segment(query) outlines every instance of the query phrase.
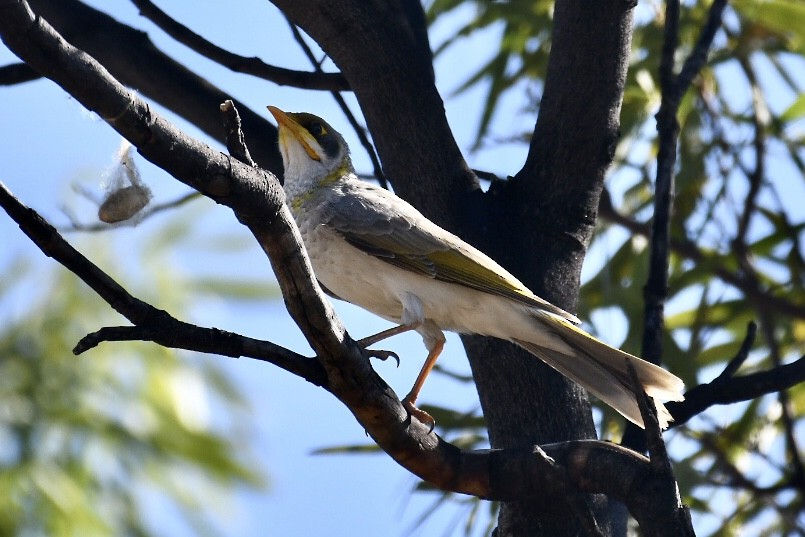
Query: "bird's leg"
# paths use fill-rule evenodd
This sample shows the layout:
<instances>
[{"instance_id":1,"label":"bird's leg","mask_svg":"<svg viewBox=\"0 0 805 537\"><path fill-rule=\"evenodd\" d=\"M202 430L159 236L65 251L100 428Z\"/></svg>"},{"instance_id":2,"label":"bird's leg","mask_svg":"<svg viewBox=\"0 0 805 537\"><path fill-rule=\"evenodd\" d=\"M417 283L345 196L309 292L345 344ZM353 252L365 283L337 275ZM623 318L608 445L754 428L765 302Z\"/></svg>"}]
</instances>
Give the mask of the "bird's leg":
<instances>
[{"instance_id":1,"label":"bird's leg","mask_svg":"<svg viewBox=\"0 0 805 537\"><path fill-rule=\"evenodd\" d=\"M415 321L411 323L402 324L382 331L376 334L358 340L357 343L364 348L393 336L417 329L421 325L421 321Z\"/></svg>"},{"instance_id":2,"label":"bird's leg","mask_svg":"<svg viewBox=\"0 0 805 537\"><path fill-rule=\"evenodd\" d=\"M400 358L394 351L371 349L367 349L367 347L392 336L416 329L422 323L418 321L406 324L401 324L368 337L358 340L357 343L366 350L367 354L371 357L377 358L384 361L390 358L394 358L399 368Z\"/></svg>"},{"instance_id":3,"label":"bird's leg","mask_svg":"<svg viewBox=\"0 0 805 537\"><path fill-rule=\"evenodd\" d=\"M433 346L429 351L427 358L411 390L402 401L403 405L411 415L415 416L418 420L425 424L429 424L431 432L435 426L435 419L426 412L416 407L415 403L427 377L430 373L443 349L445 343L444 339L440 339L435 342Z\"/></svg>"}]
</instances>

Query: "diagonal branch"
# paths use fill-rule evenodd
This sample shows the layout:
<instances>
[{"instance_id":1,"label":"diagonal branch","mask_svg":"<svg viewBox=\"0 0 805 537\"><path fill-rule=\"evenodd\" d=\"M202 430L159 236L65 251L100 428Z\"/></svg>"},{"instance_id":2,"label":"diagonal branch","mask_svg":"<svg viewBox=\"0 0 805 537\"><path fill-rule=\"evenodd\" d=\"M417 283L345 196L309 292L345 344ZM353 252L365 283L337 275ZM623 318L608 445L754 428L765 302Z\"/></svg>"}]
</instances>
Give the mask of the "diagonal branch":
<instances>
[{"instance_id":1,"label":"diagonal branch","mask_svg":"<svg viewBox=\"0 0 805 537\"><path fill-rule=\"evenodd\" d=\"M305 72L277 67L266 63L255 57L246 57L232 53L210 42L169 16L149 0L132 0L133 4L140 10L140 14L150 20L171 37L203 56L233 71L251 75L277 84L313 90L348 91L350 87L341 73L326 73L319 70L315 72Z\"/></svg>"},{"instance_id":2,"label":"diagonal branch","mask_svg":"<svg viewBox=\"0 0 805 537\"><path fill-rule=\"evenodd\" d=\"M685 400L680 402L670 402L665 405L674 417L671 427L681 426L694 416L717 404L727 404L754 399L770 393L781 392L800 383L805 381L805 356L789 364L783 365L778 364L771 370L736 377L735 374L747 358L756 338L757 326L756 322L750 322L747 327L747 333L737 354L727 364L722 372L713 381L696 386L685 393Z\"/></svg>"},{"instance_id":3,"label":"diagonal branch","mask_svg":"<svg viewBox=\"0 0 805 537\"><path fill-rule=\"evenodd\" d=\"M291 314L317 353L317 362L325 374L327 389L346 405L381 448L410 471L444 489L494 499L508 500L529 497L546 497L572 487L580 491L610 493L628 504L649 535L672 535L663 524L665 518L654 504L641 502L654 481L645 459L636 453L601 442L567 442L534 449L465 452L429 433L428 427L410 419L391 389L373 372L365 353L349 338L317 286L296 229L283 202L282 190L274 177L214 151L171 126L138 97L120 85L97 62L62 39L47 23L33 14L23 0L0 0L0 35L9 48L44 75L56 81L77 100L95 112L136 146L142 155L180 180L234 211L237 218L253 233L272 263ZM68 248L65 259L72 269L117 309L151 323L147 326L107 328L84 342L84 347L105 339L152 338L158 341L170 338L149 318L172 324L167 314L136 300L94 266L82 262ZM47 252L55 236L43 223L25 228L35 242ZM31 212L4 195L6 209L20 221L37 220ZM560 481L544 471L547 455L567 469ZM174 325L182 334L175 337L189 339L192 329L182 325ZM210 330L205 335L213 340L230 337ZM244 347L253 344L242 339Z\"/></svg>"},{"instance_id":4,"label":"diagonal branch","mask_svg":"<svg viewBox=\"0 0 805 537\"><path fill-rule=\"evenodd\" d=\"M707 60L707 56L716 33L720 27L721 29L723 12L727 4L727 0L714 0L708 12L708 17L701 31L692 51L686 59L674 83L676 87L675 90L678 94L678 98L681 98L705 64Z\"/></svg>"},{"instance_id":5,"label":"diagonal branch","mask_svg":"<svg viewBox=\"0 0 805 537\"><path fill-rule=\"evenodd\" d=\"M214 139L223 141L220 119L215 112L220 103L231 96L158 49L145 33L123 24L112 17L77 0L30 0L30 5L69 42L85 51L98 61L117 79L189 121ZM266 119L236 100L243 120L243 130L252 139L263 143L253 144L252 151L254 158L264 168L279 174L282 168L282 162L276 146L276 128Z\"/></svg>"},{"instance_id":6,"label":"diagonal branch","mask_svg":"<svg viewBox=\"0 0 805 537\"><path fill-rule=\"evenodd\" d=\"M30 239L47 255L60 263L75 274L116 310L136 326L104 328L83 338L74 349L74 354L80 354L96 346L103 341L128 341L135 340L152 341L167 347L238 357L242 356L272 363L319 386L326 384L325 374L317 361L300 355L272 343L251 338L213 328L203 328L179 321L166 312L138 299L130 294L113 279L64 240L62 236L35 211L25 206L0 182L0 205Z\"/></svg>"},{"instance_id":7,"label":"diagonal branch","mask_svg":"<svg viewBox=\"0 0 805 537\"><path fill-rule=\"evenodd\" d=\"M755 399L764 395L778 392L794 386L805 381L805 355L792 363L778 366L771 370L734 377L697 386L686 392L684 402L667 402L666 407L673 416L675 420L668 426L677 427L682 425L711 406L719 404L728 404Z\"/></svg>"}]
</instances>

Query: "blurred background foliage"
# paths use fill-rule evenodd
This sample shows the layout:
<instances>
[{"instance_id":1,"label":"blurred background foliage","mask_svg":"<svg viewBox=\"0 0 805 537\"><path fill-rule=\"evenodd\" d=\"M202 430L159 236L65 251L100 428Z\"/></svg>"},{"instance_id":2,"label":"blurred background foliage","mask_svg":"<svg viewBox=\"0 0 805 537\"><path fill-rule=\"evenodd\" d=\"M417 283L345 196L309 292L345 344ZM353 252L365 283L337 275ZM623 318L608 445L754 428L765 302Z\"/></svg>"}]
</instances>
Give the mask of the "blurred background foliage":
<instances>
[{"instance_id":1,"label":"blurred background foliage","mask_svg":"<svg viewBox=\"0 0 805 537\"><path fill-rule=\"evenodd\" d=\"M203 356L139 342L103 344L77 357L69 351L81 337L103 326L128 323L70 273L53 264L44 272L19 259L13 266L4 267L0 295L11 302L15 294L26 298L0 331L0 535L51 536L103 535L116 536L164 535L164 529L148 525L148 502L164 502L199 535L217 535L214 516L226 508L226 492L236 487L264 488L267 482L260 464L250 453L250 414L236 387L217 365L220 358ZM160 233L145 237L138 247L119 232L114 240L105 234L80 238L78 247L137 294L180 316L188 311L188 299L203 288L205 293L226 292L237 297L248 284L209 277L196 281L170 265L167 249L192 248L198 237L191 224L201 216L198 206L178 211L161 224ZM264 299L276 297L275 285L251 285L249 297ZM136 269L118 265L122 248L139 262ZM224 238L212 236L207 248Z\"/></svg>"},{"instance_id":2,"label":"blurred background foliage","mask_svg":"<svg viewBox=\"0 0 805 537\"><path fill-rule=\"evenodd\" d=\"M235 388L210 359L143 344L106 344L78 358L67 352L85 334L109 323L110 309L68 274L30 275L24 265L5 267L0 293L32 285L37 296L15 320L0 327L0 489L0 535L148 535L156 533L140 516L144 489L161 490L202 534L206 531L204 507L215 504L222 488L265 485L258 466L248 453L248 416ZM767 369L805 354L805 265L802 254L805 201L805 4L800 0L732 0L706 66L684 99L678 116L681 124L664 363L691 387L714 379L738 350L752 319L760 325L751 355L738 374ZM803 463L805 385L705 414L665 434L684 499L692 508L698 535L805 535L805 467ZM580 314L588 328L630 352L639 353L656 153L655 113L660 103L658 73L665 4L655 0L638 3L631 62L621 115L621 138L603 198L580 299ZM537 114L551 45L553 2L545 0L425 0L430 25L465 19L446 39L432 43L438 59L482 31L496 35L497 50L462 60L479 64L454 93L483 88L486 96L473 147L528 144L533 124L518 132L495 121L504 101L522 103L523 118ZM115 266L109 239L82 237L84 249L138 296L191 321L199 297L211 293L237 300L264 300L278 297L273 286L242 279L165 268L176 247L191 247L215 257L251 243L247 238L196 233L200 215L180 210L140 247L137 268ZM438 492L421 482L415 490L432 495L434 501L408 533L427 527L429 516L447 504L459 505L459 517L445 534L486 535L492 531L497 504ZM440 434L463 449L489 447L480 413L423 405L436 419ZM711 2L690 0L683 4L678 62L691 51ZM596 412L603 438L619 441L624 424L618 416L601 406ZM328 447L319 453L372 453L374 445ZM225 415L211 418L202 409L220 407ZM440 369L442 373L469 384L473 379ZM129 247L116 235L116 247Z\"/></svg>"},{"instance_id":3,"label":"blurred background foliage","mask_svg":"<svg viewBox=\"0 0 805 537\"><path fill-rule=\"evenodd\" d=\"M739 350L750 321L758 322L758 334L749 359L737 374L769 369L805 355L805 263L803 259L805 216L805 3L798 0L738 0L729 3L708 63L683 100L678 116L681 126L673 223L665 364L691 387L714 379ZM805 452L805 385L702 415L666 434L685 502L692 507L699 535L805 535ZM596 266L586 265L579 310L588 327L612 341L612 327L627 326L620 346L639 355L642 334L643 286L647 279L649 223L652 209L657 146L654 116L660 104L658 72L664 25L664 2L641 2L636 10L633 50L621 116L621 138L604 195L589 259L604 259ZM449 38L432 46L438 55L480 31L499 32L499 46L456 91L461 92L481 85L487 92L474 147L500 143L527 144L532 132L495 132L494 116L504 99L527 95L522 112L533 115L538 110L550 49L553 2L542 0L481 1L435 0L426 3L431 25L471 5L475 14ZM442 434L466 448L488 446L480 417L430 407ZM677 62L680 66L693 47L708 14L711 1L683 2ZM473 523L482 504L435 492L434 511L448 498L466 504L467 524L456 526L456 533L480 535ZM603 405L599 409L602 437L619 441L625 423Z\"/></svg>"}]
</instances>

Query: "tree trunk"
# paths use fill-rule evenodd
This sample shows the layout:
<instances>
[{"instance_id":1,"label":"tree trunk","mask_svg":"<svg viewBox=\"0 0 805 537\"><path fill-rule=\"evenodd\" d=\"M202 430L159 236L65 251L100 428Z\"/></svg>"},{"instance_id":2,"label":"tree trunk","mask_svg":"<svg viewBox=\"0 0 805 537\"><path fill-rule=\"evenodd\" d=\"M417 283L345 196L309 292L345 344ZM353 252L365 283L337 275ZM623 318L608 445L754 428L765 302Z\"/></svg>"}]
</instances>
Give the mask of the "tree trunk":
<instances>
[{"instance_id":1,"label":"tree trunk","mask_svg":"<svg viewBox=\"0 0 805 537\"><path fill-rule=\"evenodd\" d=\"M486 198L495 208L488 211L487 232L480 245L514 272L537 294L570 311L575 311L582 265L597 216L597 206L605 174L612 160L617 140L620 110L630 51L632 23L632 5L616 1L563 0L556 3L552 48L538 120L526 163L516 177ZM580 388L520 350L498 342L486 342L474 337L465 339L493 447L507 447L595 437L588 399ZM501 510L498 536L577 535L581 531L572 521L579 519L565 506L546 506L543 500L504 504ZM609 534L611 525L622 526L623 509L616 509L616 521L612 521L605 497L590 498L601 528Z\"/></svg>"},{"instance_id":2,"label":"tree trunk","mask_svg":"<svg viewBox=\"0 0 805 537\"><path fill-rule=\"evenodd\" d=\"M593 230L603 178L613 156L631 39L632 5L621 1L566 0L557 2L553 43L542 104L527 162L515 179L482 195L459 151L446 121L442 101L434 85L430 52L420 4L412 1L382 2L273 0L289 17L306 30L328 53L350 82L370 127L385 173L397 192L431 218L474 243L510 269L537 293L569 311L575 310L582 262ZM478 337L464 337L493 447L523 446L579 438L595 438L588 396L576 385L513 345ZM550 502L541 499L504 504L499 523L499 536L551 535L577 535L580 530L573 522L579 518L563 499ZM609 528L605 498L589 498L602 528Z\"/></svg>"}]
</instances>

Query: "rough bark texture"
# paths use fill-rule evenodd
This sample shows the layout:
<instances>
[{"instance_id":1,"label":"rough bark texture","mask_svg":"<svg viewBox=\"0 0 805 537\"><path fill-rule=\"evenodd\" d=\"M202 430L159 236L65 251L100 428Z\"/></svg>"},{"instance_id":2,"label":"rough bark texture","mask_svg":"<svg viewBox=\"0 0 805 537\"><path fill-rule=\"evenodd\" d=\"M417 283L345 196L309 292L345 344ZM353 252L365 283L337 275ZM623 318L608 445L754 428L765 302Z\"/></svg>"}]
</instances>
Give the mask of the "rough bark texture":
<instances>
[{"instance_id":1,"label":"rough bark texture","mask_svg":"<svg viewBox=\"0 0 805 537\"><path fill-rule=\"evenodd\" d=\"M582 265L593 229L604 176L613 158L630 47L632 23L632 6L624 2L596 2L569 0L557 2L552 49L539 116L526 163L513 181L491 191L488 202L493 205L486 234L478 242L540 295L570 311L575 311ZM474 336L465 340L494 447L519 446L595 436L587 397L577 386L529 356L502 343L484 341ZM558 511L556 516L543 516L534 502L520 502L503 505L500 520L500 535L574 535L578 528L569 527L567 512ZM598 513L605 509L604 498L593 499ZM606 517L598 521L605 529Z\"/></svg>"},{"instance_id":2,"label":"rough bark texture","mask_svg":"<svg viewBox=\"0 0 805 537\"><path fill-rule=\"evenodd\" d=\"M498 535L568 535L610 533L623 509L585 493L603 494L622 501L638 521L644 535L673 536L693 534L667 462L650 444L651 461L625 448L598 441L564 439L594 437L586 396L576 387L509 345L482 338L465 338L493 443L500 450L462 451L410 419L391 389L376 375L366 354L351 340L318 289L275 178L262 170L244 165L181 133L86 54L68 44L19 0L0 0L0 35L6 45L43 76L48 77L132 142L141 154L183 182L233 210L239 221L251 230L272 261L290 311L318 356L310 359L270 343L216 330L189 325L134 297L73 248L34 211L24 205L0 183L0 205L42 251L74 272L133 325L102 328L79 341L75 353L108 341L145 340L172 347L265 360L326 389L344 403L383 450L411 472L445 490L504 501ZM581 264L592 229L602 181L614 148L629 45L631 5L567 0L556 5L556 30L542 107L528 159L516 179L482 194L462 158L446 124L441 99L436 92L421 7L414 1L372 2L335 0L288 3L287 10L319 40L353 80L388 172L398 192L438 220L496 256L542 295L569 310L574 309ZM202 128L218 131L218 92L152 47L144 35L72 0L38 0L34 3L127 83L180 112ZM792 386L805 377L805 358L770 371L739 377L733 376L752 348L752 329L741 351L714 382L689 390L686 402L668 405L678 424L712 404L745 400ZM686 61L676 83L685 88L705 57L703 51ZM716 0L700 44L712 39L724 2ZM276 155L263 154L265 165L276 168ZM129 53L141 53L157 62L151 65Z\"/></svg>"},{"instance_id":3,"label":"rough bark texture","mask_svg":"<svg viewBox=\"0 0 805 537\"><path fill-rule=\"evenodd\" d=\"M446 122L442 102L433 83L430 54L419 4L411 1L383 2L273 0L275 4L314 37L344 73L355 92L372 133L387 177L397 191L431 218L481 247L523 279L536 293L571 311L575 309L582 263L593 229L603 178L613 156L631 37L631 5L623 2L557 1L553 47L539 119L526 164L513 181L481 195L458 150ZM576 385L512 345L477 337L464 337L494 447L513 447L595 436L588 398ZM556 505L546 510L534 502L507 503L502 512L499 535L574 535L580 529L568 527L568 520L575 520L571 510ZM596 510L603 511L599 497Z\"/></svg>"},{"instance_id":4,"label":"rough bark texture","mask_svg":"<svg viewBox=\"0 0 805 537\"><path fill-rule=\"evenodd\" d=\"M396 191L434 220L468 238L501 261L541 295L567 309L574 310L581 265L592 230L604 173L611 159L629 49L630 6L617 2L566 1L557 3L554 43L539 120L527 162L515 179L482 195L457 146L446 121L442 100L434 85L431 57L421 5L411 0L391 2L347 0L274 1L278 6L317 41L341 69L354 90L373 135L386 174ZM587 398L579 388L523 352L503 343L473 337L465 339L494 447L519 447L595 436ZM581 530L579 511L579 502L531 493L528 499L504 505L498 535L577 535ZM131 79L140 70L134 64L114 71L125 52L93 51L116 74L147 94L148 79ZM99 32L99 28L72 29L65 23L63 29L88 49L98 43L85 37ZM599 524L606 531L608 522L601 499L582 499L598 513ZM204 110L206 104L167 101L166 106ZM68 16L42 0L35 4L49 5L53 19ZM171 100L171 89L159 87L152 92ZM371 416L355 413L365 425ZM375 438L382 446L389 442L379 434ZM223 99L217 94L213 108Z\"/></svg>"}]
</instances>

